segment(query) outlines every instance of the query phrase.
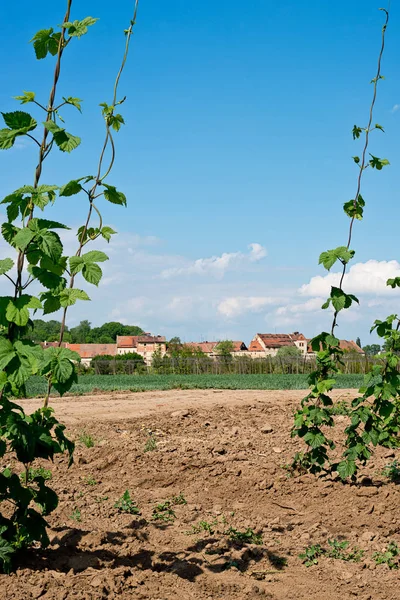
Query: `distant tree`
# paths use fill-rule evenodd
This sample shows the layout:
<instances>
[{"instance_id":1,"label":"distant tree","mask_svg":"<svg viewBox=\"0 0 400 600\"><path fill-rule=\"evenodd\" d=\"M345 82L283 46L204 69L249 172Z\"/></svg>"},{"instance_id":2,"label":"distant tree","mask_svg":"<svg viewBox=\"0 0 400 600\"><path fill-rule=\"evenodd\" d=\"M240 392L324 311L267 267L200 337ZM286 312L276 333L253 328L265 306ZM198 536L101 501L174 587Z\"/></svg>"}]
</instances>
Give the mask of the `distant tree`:
<instances>
[{"instance_id":1,"label":"distant tree","mask_svg":"<svg viewBox=\"0 0 400 600\"><path fill-rule=\"evenodd\" d=\"M53 320L45 321L41 319L36 319L32 321L33 325L32 329L28 329L26 335L25 333L25 338L35 342L54 341L58 341L61 324L58 320ZM66 334L67 334L64 338L65 341L70 341L70 336L67 326L66 328Z\"/></svg>"},{"instance_id":2,"label":"distant tree","mask_svg":"<svg viewBox=\"0 0 400 600\"><path fill-rule=\"evenodd\" d=\"M362 345L361 347L361 342L360 337L357 337L356 339L356 343L361 349Z\"/></svg>"},{"instance_id":3,"label":"distant tree","mask_svg":"<svg viewBox=\"0 0 400 600\"><path fill-rule=\"evenodd\" d=\"M381 350L381 346L378 344L370 344L372 345L367 345L363 347L363 351L364 351L366 355L370 356L374 356L378 354Z\"/></svg>"},{"instance_id":4,"label":"distant tree","mask_svg":"<svg viewBox=\"0 0 400 600\"><path fill-rule=\"evenodd\" d=\"M144 331L140 327L132 325L124 325L118 322L108 322L98 327L91 329L90 333L87 339L88 343L115 343L117 336L134 335L143 335ZM107 342L100 342L100 339L107 339Z\"/></svg>"},{"instance_id":5,"label":"distant tree","mask_svg":"<svg viewBox=\"0 0 400 600\"><path fill-rule=\"evenodd\" d=\"M229 340L223 340L225 341L220 341L216 347L216 351L219 356L226 356L224 357L230 356L234 350L234 346L233 341Z\"/></svg>"},{"instance_id":6,"label":"distant tree","mask_svg":"<svg viewBox=\"0 0 400 600\"><path fill-rule=\"evenodd\" d=\"M91 323L87 320L82 320L79 325L75 327L70 329L71 338L73 343L87 343L88 338L91 331Z\"/></svg>"},{"instance_id":7,"label":"distant tree","mask_svg":"<svg viewBox=\"0 0 400 600\"><path fill-rule=\"evenodd\" d=\"M282 346L282 347L278 349L277 354L278 357L283 358L288 358L293 357L291 358L299 357L303 356L303 355L300 349L295 346Z\"/></svg>"},{"instance_id":8,"label":"distant tree","mask_svg":"<svg viewBox=\"0 0 400 600\"><path fill-rule=\"evenodd\" d=\"M180 337L175 336L177 337L170 338L172 339L167 343L167 348L170 354L175 354L181 350L182 348L182 343Z\"/></svg>"}]
</instances>

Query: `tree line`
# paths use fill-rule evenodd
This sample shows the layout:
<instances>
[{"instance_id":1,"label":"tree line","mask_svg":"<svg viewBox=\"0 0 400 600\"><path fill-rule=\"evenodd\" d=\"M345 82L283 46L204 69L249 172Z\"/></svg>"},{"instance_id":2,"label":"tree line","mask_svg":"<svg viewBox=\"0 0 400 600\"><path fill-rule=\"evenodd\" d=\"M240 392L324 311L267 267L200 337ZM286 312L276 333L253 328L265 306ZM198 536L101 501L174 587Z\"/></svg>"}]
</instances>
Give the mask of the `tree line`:
<instances>
[{"instance_id":1,"label":"tree line","mask_svg":"<svg viewBox=\"0 0 400 600\"><path fill-rule=\"evenodd\" d=\"M83 320L76 326L72 328L65 327L64 341L71 343L98 343L103 344L116 342L116 337L126 335L142 335L145 333L139 326L133 325L124 325L118 322L109 322L97 327L92 328L91 323L87 320ZM47 342L59 341L61 323L56 320L45 321L41 319L34 319L32 328L26 333L26 338L36 343L48 341Z\"/></svg>"}]
</instances>

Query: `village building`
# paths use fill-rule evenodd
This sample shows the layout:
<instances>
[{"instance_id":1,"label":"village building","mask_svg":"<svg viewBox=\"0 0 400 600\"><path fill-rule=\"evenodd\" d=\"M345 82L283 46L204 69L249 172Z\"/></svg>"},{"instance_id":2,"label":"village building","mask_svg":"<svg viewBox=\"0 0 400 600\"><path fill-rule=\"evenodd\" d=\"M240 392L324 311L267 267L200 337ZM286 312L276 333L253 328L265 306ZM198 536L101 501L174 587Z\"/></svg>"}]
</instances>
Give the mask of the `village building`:
<instances>
[{"instance_id":1,"label":"village building","mask_svg":"<svg viewBox=\"0 0 400 600\"><path fill-rule=\"evenodd\" d=\"M218 348L220 341L216 341L212 342L205 341L203 342L189 342L184 344L184 347L192 349L194 351L199 351L203 353L209 357L213 358L219 355ZM232 341L233 347L232 352L236 355L247 354L248 352L247 347L243 341Z\"/></svg>"},{"instance_id":2,"label":"village building","mask_svg":"<svg viewBox=\"0 0 400 600\"><path fill-rule=\"evenodd\" d=\"M117 355L125 354L134 352L143 357L147 365L152 365L153 355L156 351L162 358L166 353L166 338L163 336L153 336L149 334L138 336L117 336Z\"/></svg>"},{"instance_id":3,"label":"village building","mask_svg":"<svg viewBox=\"0 0 400 600\"><path fill-rule=\"evenodd\" d=\"M298 348L304 356L307 354L308 339L301 333L295 332L291 334L273 334L269 333L263 334L257 333L250 344L249 351L253 356L251 357L271 356L275 356L280 348L288 346L293 346Z\"/></svg>"}]
</instances>

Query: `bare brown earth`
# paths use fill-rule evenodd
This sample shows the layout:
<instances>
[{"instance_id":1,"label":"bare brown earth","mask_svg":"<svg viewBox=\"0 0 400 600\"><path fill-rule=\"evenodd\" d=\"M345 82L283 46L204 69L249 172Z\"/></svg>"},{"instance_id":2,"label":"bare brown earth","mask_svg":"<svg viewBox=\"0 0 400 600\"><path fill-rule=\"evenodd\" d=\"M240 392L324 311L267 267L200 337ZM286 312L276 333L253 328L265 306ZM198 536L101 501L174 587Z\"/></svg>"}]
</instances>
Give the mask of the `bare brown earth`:
<instances>
[{"instance_id":1,"label":"bare brown earth","mask_svg":"<svg viewBox=\"0 0 400 600\"><path fill-rule=\"evenodd\" d=\"M58 509L49 517L51 545L47 550L27 553L15 575L0 577L0 599L13 600L36 598L51 600L151 599L156 600L245 600L267 598L277 600L396 600L400 598L399 572L373 562L372 553L384 549L391 540L400 544L399 504L400 488L380 475L383 467L395 457L391 451L378 451L362 475L371 477L351 486L332 479L317 479L309 475L289 477L283 467L300 447L298 441L290 438L293 410L304 393L293 391L207 391L193 390L88 396L54 401L57 416L68 425L69 435L77 440L75 463L68 471L66 458L58 458L54 466L52 484L61 497ZM328 538L344 539L366 551L359 563L321 557L317 565L307 568L298 556L306 546L319 543L326 547ZM176 516L172 523L151 520L154 505L182 493L188 504L173 506ZM226 532L231 527L243 531L249 527L262 536L263 545L247 544L241 547L230 540ZM141 516L119 513L114 504L127 488L140 508ZM211 524L213 533L190 533L202 519ZM96 445L87 449L78 439L83 430L93 436ZM156 450L143 452L150 430L158 441ZM339 442L347 417L336 417ZM350 399L354 391L340 389L335 398ZM28 411L40 405L36 399L23 402Z\"/></svg>"}]
</instances>

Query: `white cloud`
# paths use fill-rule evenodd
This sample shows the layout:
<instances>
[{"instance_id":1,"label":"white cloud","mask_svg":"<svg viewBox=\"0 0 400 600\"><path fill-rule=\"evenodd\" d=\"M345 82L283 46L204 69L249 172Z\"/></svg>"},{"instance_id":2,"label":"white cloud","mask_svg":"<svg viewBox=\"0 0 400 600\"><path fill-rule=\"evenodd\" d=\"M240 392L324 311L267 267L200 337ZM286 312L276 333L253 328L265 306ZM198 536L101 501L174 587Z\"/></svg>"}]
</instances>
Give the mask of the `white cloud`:
<instances>
[{"instance_id":1,"label":"white cloud","mask_svg":"<svg viewBox=\"0 0 400 600\"><path fill-rule=\"evenodd\" d=\"M305 303L295 304L280 307L276 310L276 314L281 316L288 315L299 315L302 313L312 313L320 309L326 298L319 297L308 299Z\"/></svg>"},{"instance_id":2,"label":"white cloud","mask_svg":"<svg viewBox=\"0 0 400 600\"><path fill-rule=\"evenodd\" d=\"M393 294L394 290L386 285L386 282L389 278L400 277L400 265L396 260L384 261L370 260L364 263L357 263L352 266L344 277L343 288L350 293L372 294L380 296L382 295ZM312 278L309 283L302 286L299 291L300 295L307 296L329 296L331 286L338 286L340 281L341 273L330 273L325 276L317 276Z\"/></svg>"},{"instance_id":3,"label":"white cloud","mask_svg":"<svg viewBox=\"0 0 400 600\"><path fill-rule=\"evenodd\" d=\"M253 243L249 245L250 253L237 252L231 253L224 253L220 256L214 256L207 258L201 258L194 261L183 267L176 267L165 269L161 272L162 279L168 279L172 277L184 275L190 275L211 276L218 279L222 278L228 270L239 266L248 262L257 262L267 255L266 249L261 245L257 243Z\"/></svg>"},{"instance_id":4,"label":"white cloud","mask_svg":"<svg viewBox=\"0 0 400 600\"><path fill-rule=\"evenodd\" d=\"M256 313L261 312L263 308L272 304L275 304L280 300L273 297L252 297L238 296L236 297L232 297L226 298L218 304L217 310L222 316L229 318L233 318L244 314L250 312Z\"/></svg>"},{"instance_id":5,"label":"white cloud","mask_svg":"<svg viewBox=\"0 0 400 600\"><path fill-rule=\"evenodd\" d=\"M400 104L396 104L392 107L391 112L393 113L397 112L400 108Z\"/></svg>"},{"instance_id":6,"label":"white cloud","mask_svg":"<svg viewBox=\"0 0 400 600\"><path fill-rule=\"evenodd\" d=\"M256 262L267 256L267 251L265 247L258 243L252 243L248 246L251 250L250 255L250 261L252 262Z\"/></svg>"}]
</instances>

